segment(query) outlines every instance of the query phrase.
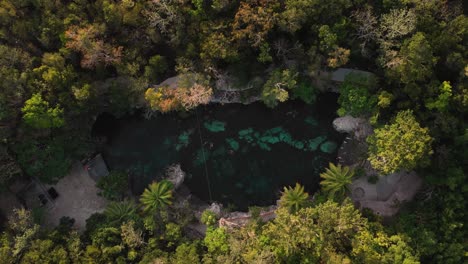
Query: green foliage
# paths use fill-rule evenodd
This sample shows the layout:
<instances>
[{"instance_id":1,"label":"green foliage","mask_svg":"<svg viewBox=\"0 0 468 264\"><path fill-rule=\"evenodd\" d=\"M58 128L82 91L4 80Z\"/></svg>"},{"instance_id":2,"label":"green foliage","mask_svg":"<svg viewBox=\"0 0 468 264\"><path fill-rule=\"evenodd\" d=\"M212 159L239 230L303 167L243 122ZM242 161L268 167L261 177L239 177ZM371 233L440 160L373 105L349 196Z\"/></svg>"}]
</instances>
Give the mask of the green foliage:
<instances>
[{"instance_id":1,"label":"green foliage","mask_svg":"<svg viewBox=\"0 0 468 264\"><path fill-rule=\"evenodd\" d=\"M135 228L135 224L134 221L129 221L121 225L121 232L122 242L127 246L132 249L138 248L138 247L142 246L144 242L141 231ZM130 254L130 251L129 253L130 259L134 259L136 258L135 254L137 253L135 252Z\"/></svg>"},{"instance_id":2,"label":"green foliage","mask_svg":"<svg viewBox=\"0 0 468 264\"><path fill-rule=\"evenodd\" d=\"M168 248L172 248L177 245L181 241L182 237L182 230L180 225L173 223L167 223L165 226L164 231L164 235L162 238L167 247Z\"/></svg>"},{"instance_id":3,"label":"green foliage","mask_svg":"<svg viewBox=\"0 0 468 264\"><path fill-rule=\"evenodd\" d=\"M351 115L356 116L371 114L374 110L377 100L370 92L371 87L372 83L367 79L369 78L365 76L351 74L346 77L345 81L341 84L340 89L340 95L338 101L341 107L339 111L341 111L340 115L344 112Z\"/></svg>"},{"instance_id":4,"label":"green foliage","mask_svg":"<svg viewBox=\"0 0 468 264\"><path fill-rule=\"evenodd\" d=\"M159 80L162 76L168 69L168 66L167 61L165 57L160 55L156 55L149 58L148 64L144 69L144 74L147 79L151 82L154 82Z\"/></svg>"},{"instance_id":5,"label":"green foliage","mask_svg":"<svg viewBox=\"0 0 468 264\"><path fill-rule=\"evenodd\" d=\"M336 45L337 47L337 35L333 33L328 25L324 25L319 28L319 35L318 35L320 40L319 47L320 50L327 53L331 51Z\"/></svg>"},{"instance_id":6,"label":"green foliage","mask_svg":"<svg viewBox=\"0 0 468 264\"><path fill-rule=\"evenodd\" d=\"M467 55L468 19L460 1L385 0L381 1L319 0L185 1L140 1L130 0L74 1L0 0L0 109L2 150L0 154L0 185L8 185L23 172L52 184L66 174L73 159L84 158L76 155L78 146L69 143L88 140L74 135L87 135L95 116L105 110L119 117L144 107L143 95L148 87L177 72L192 72L196 69L217 81L220 76L233 76L237 87L252 86L243 96L260 96L267 106L273 107L290 97L313 103L316 95L309 82L321 88L328 74L324 70L349 63L351 68L371 70L379 79L378 85L346 80L341 89L339 114L369 117L373 125L392 116L397 117L385 126L376 128L376 134L370 138L369 158L373 166L386 173L403 169L420 168L428 191L416 196L415 201L395 217L390 230L375 223L369 224L348 204L337 205L316 194L317 207L304 207L292 214L283 208L278 209L276 220L265 224L255 221L243 228L209 231L207 248L182 236L182 226L167 226L167 219L177 219L176 212L168 212L168 216L146 215L146 229L141 232L141 218L132 206L117 213L118 217L92 216L82 240L67 228L41 230L16 212L0 237L0 263L198 263L202 258L205 263L419 263L442 263L466 263L466 195L466 113L468 108ZM227 142L232 150L255 144L263 150L271 150L271 144L285 143L294 148L311 151L331 146L323 135L314 139L293 138L292 131L268 131L262 132L248 131ZM177 93L170 88L154 94L164 111L187 109L209 102L213 92L208 81L188 74ZM106 197L120 198L120 181L102 183ZM167 207L166 196L140 205L156 210ZM184 56L184 71L171 69ZM182 148L187 141L186 134L182 134L178 142ZM271 73L263 88L261 79L265 73ZM196 83L206 88L189 90ZM432 160L428 159L431 149L435 149ZM412 108L414 115L401 111ZM67 137L59 138L58 133L66 133Z\"/></svg>"},{"instance_id":7,"label":"green foliage","mask_svg":"<svg viewBox=\"0 0 468 264\"><path fill-rule=\"evenodd\" d=\"M17 145L14 149L18 156L18 161L27 174L37 177L43 182L51 184L56 182L67 174L71 165L71 161L66 148L65 139L61 138L55 138L55 139L43 141L42 142L34 140L27 140Z\"/></svg>"},{"instance_id":8,"label":"green foliage","mask_svg":"<svg viewBox=\"0 0 468 264\"><path fill-rule=\"evenodd\" d=\"M173 187L172 183L166 180L158 182L154 182L147 187L144 191L140 198L141 203L145 212L152 212L157 211L163 209L172 203L172 191Z\"/></svg>"},{"instance_id":9,"label":"green foliage","mask_svg":"<svg viewBox=\"0 0 468 264\"><path fill-rule=\"evenodd\" d=\"M39 129L56 128L60 127L64 125L63 113L63 109L59 108L58 106L54 108L50 107L48 102L43 100L41 94L34 94L30 99L26 101L24 106L22 109L24 123L32 127Z\"/></svg>"},{"instance_id":10,"label":"green foliage","mask_svg":"<svg viewBox=\"0 0 468 264\"><path fill-rule=\"evenodd\" d=\"M405 238L399 235L394 235L390 236L379 230L376 234L366 230L358 235L353 246L353 254L360 263L383 263L418 264L420 263L413 251L408 245Z\"/></svg>"},{"instance_id":11,"label":"green foliage","mask_svg":"<svg viewBox=\"0 0 468 264\"><path fill-rule=\"evenodd\" d=\"M39 230L39 225L34 224L32 214L31 212L23 208L21 209L14 209L8 220L8 233L2 235L1 240L3 245L0 251L4 254L6 259L13 260L18 259L24 252L28 250L31 242L37 237Z\"/></svg>"},{"instance_id":12,"label":"green foliage","mask_svg":"<svg viewBox=\"0 0 468 264\"><path fill-rule=\"evenodd\" d=\"M433 72L433 68L437 60L433 55L432 48L423 33L418 32L410 39L405 42L400 52L400 54L402 61L396 69L398 76L402 82L407 84L413 82L422 81L426 80L432 76Z\"/></svg>"},{"instance_id":13,"label":"green foliage","mask_svg":"<svg viewBox=\"0 0 468 264\"><path fill-rule=\"evenodd\" d=\"M212 254L220 254L227 253L229 249L228 238L228 236L225 229L221 227L219 228L208 228L204 239L204 244L207 248L208 252Z\"/></svg>"},{"instance_id":14,"label":"green foliage","mask_svg":"<svg viewBox=\"0 0 468 264\"><path fill-rule=\"evenodd\" d=\"M202 44L201 51L200 55L201 59L210 61L213 60L221 60L234 61L238 56L237 50L231 43L230 39L223 34L214 32L208 36Z\"/></svg>"},{"instance_id":15,"label":"green foliage","mask_svg":"<svg viewBox=\"0 0 468 264\"><path fill-rule=\"evenodd\" d=\"M315 102L316 98L316 94L317 92L315 88L310 84L305 81L301 81L297 86L293 87L292 91L294 99L298 98L308 104L312 104Z\"/></svg>"},{"instance_id":16,"label":"green foliage","mask_svg":"<svg viewBox=\"0 0 468 264\"><path fill-rule=\"evenodd\" d=\"M404 111L400 111L393 122L375 130L375 134L368 139L369 144L369 157L368 159L373 167L385 174L389 174L402 169L411 170L419 166L427 165L429 161L429 156L432 152L431 145L433 140L429 134L428 128L422 128L415 118L412 111L408 110Z\"/></svg>"},{"instance_id":17,"label":"green foliage","mask_svg":"<svg viewBox=\"0 0 468 264\"><path fill-rule=\"evenodd\" d=\"M297 73L289 70L275 70L271 75L263 87L262 94L262 100L268 107L272 108L276 106L280 102L284 102L288 99L289 95L288 90L290 90L296 85L297 81Z\"/></svg>"},{"instance_id":18,"label":"green foliage","mask_svg":"<svg viewBox=\"0 0 468 264\"><path fill-rule=\"evenodd\" d=\"M32 241L31 245L27 252L23 255L21 262L26 263L59 263L68 259L68 255L66 249L62 245L54 243L54 241L50 240L41 240L37 239L37 240Z\"/></svg>"},{"instance_id":19,"label":"green foliage","mask_svg":"<svg viewBox=\"0 0 468 264\"><path fill-rule=\"evenodd\" d=\"M101 177L97 182L96 186L102 190L99 194L109 200L121 200L124 196L128 188L128 178L127 173L120 171L112 171L105 177Z\"/></svg>"},{"instance_id":20,"label":"green foliage","mask_svg":"<svg viewBox=\"0 0 468 264\"><path fill-rule=\"evenodd\" d=\"M390 93L386 91L381 91L378 96L378 100L377 105L381 108L387 108L389 107L391 103L394 98L394 96Z\"/></svg>"},{"instance_id":21,"label":"green foliage","mask_svg":"<svg viewBox=\"0 0 468 264\"><path fill-rule=\"evenodd\" d=\"M204 122L204 124L203 124L206 129L211 132L221 132L225 130L225 128L226 124L227 123L215 120L211 122Z\"/></svg>"},{"instance_id":22,"label":"green foliage","mask_svg":"<svg viewBox=\"0 0 468 264\"><path fill-rule=\"evenodd\" d=\"M198 252L197 244L195 243L183 243L177 247L174 257L173 263L176 264L196 264L200 263L200 258Z\"/></svg>"},{"instance_id":23,"label":"green foliage","mask_svg":"<svg viewBox=\"0 0 468 264\"><path fill-rule=\"evenodd\" d=\"M123 200L125 201L117 202L110 202L107 206L104 212L104 214L106 217L108 222L111 223L118 223L118 224L129 221L138 219L137 208L136 204L133 201L129 200Z\"/></svg>"},{"instance_id":24,"label":"green foliage","mask_svg":"<svg viewBox=\"0 0 468 264\"><path fill-rule=\"evenodd\" d=\"M217 218L215 213L209 210L204 210L201 217L201 222L206 225L209 226L214 226L217 222Z\"/></svg>"},{"instance_id":25,"label":"green foliage","mask_svg":"<svg viewBox=\"0 0 468 264\"><path fill-rule=\"evenodd\" d=\"M434 100L430 100L426 103L426 107L431 110L436 109L440 112L443 112L447 110L449 106L450 100L452 97L452 87L450 84L450 82L444 81L440 87L438 97Z\"/></svg>"},{"instance_id":26,"label":"green foliage","mask_svg":"<svg viewBox=\"0 0 468 264\"><path fill-rule=\"evenodd\" d=\"M261 239L263 246L272 250L279 262L288 263L317 263L327 259L330 253L343 251L360 231L365 230L366 226L366 221L353 206L350 202L341 205L328 201L313 208L303 208L294 214L290 214L287 210L281 209L277 210L277 216L275 220L267 224L264 228Z\"/></svg>"},{"instance_id":27,"label":"green foliage","mask_svg":"<svg viewBox=\"0 0 468 264\"><path fill-rule=\"evenodd\" d=\"M352 180L354 176L354 171L349 168L350 167L344 166L344 167L339 164L337 166L332 163L329 163L329 168L326 169L325 172L320 174L321 180L320 184L325 192L329 194L329 197L334 198L342 199L345 195L348 190L348 186L352 183Z\"/></svg>"},{"instance_id":28,"label":"green foliage","mask_svg":"<svg viewBox=\"0 0 468 264\"><path fill-rule=\"evenodd\" d=\"M297 183L293 189L291 186L287 187L284 187L284 189L281 195L280 202L281 207L282 207L286 208L292 212L296 212L301 208L307 205L309 201L308 198L309 198L309 194L308 193L304 191L304 187Z\"/></svg>"},{"instance_id":29,"label":"green foliage","mask_svg":"<svg viewBox=\"0 0 468 264\"><path fill-rule=\"evenodd\" d=\"M262 63L268 63L273 61L273 59L271 55L270 54L270 47L268 43L266 42L260 46L260 53L258 56L257 60Z\"/></svg>"},{"instance_id":30,"label":"green foliage","mask_svg":"<svg viewBox=\"0 0 468 264\"><path fill-rule=\"evenodd\" d=\"M8 153L8 149L7 148L4 144L0 144L0 172L1 170L0 177L0 189L6 187L16 178L20 176L22 172L21 169L13 157Z\"/></svg>"}]
</instances>

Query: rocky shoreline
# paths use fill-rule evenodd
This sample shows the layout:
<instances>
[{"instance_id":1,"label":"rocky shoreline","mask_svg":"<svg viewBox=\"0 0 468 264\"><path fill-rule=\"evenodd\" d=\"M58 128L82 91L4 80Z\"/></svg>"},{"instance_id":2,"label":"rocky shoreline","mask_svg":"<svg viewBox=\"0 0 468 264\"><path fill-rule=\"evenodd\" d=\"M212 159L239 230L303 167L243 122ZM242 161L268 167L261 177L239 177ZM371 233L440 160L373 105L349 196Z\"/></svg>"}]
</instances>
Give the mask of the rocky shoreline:
<instances>
[{"instance_id":1,"label":"rocky shoreline","mask_svg":"<svg viewBox=\"0 0 468 264\"><path fill-rule=\"evenodd\" d=\"M350 116L336 118L333 122L334 128L339 132L349 134L338 151L338 160L340 164L356 169L360 169L364 175L354 179L350 187L350 197L357 207L361 210L365 208L371 209L374 213L383 217L392 217L400 210L400 206L403 202L412 200L421 187L423 181L414 171L410 172L402 171L387 175L382 175L376 170L371 165L367 159L367 150L368 146L366 141L367 137L373 134L373 129L369 121L363 118L357 118ZM374 178L377 182L373 182L369 178Z\"/></svg>"}]
</instances>

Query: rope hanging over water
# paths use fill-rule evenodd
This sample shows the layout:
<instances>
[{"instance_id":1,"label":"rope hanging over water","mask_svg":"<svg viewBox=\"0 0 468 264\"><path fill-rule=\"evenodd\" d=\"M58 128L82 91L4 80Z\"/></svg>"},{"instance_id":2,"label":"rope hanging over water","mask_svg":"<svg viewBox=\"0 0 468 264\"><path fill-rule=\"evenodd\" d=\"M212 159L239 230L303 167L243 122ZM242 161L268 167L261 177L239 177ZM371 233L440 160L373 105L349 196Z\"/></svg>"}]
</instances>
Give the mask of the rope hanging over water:
<instances>
[{"instance_id":1,"label":"rope hanging over water","mask_svg":"<svg viewBox=\"0 0 468 264\"><path fill-rule=\"evenodd\" d=\"M195 108L196 115L200 141L201 145L203 159L204 163L206 180L207 180L208 190L210 202L214 201L212 199L211 187L208 172L205 153L204 148L204 144L203 142L201 129L200 122L198 114L198 109Z\"/></svg>"}]
</instances>

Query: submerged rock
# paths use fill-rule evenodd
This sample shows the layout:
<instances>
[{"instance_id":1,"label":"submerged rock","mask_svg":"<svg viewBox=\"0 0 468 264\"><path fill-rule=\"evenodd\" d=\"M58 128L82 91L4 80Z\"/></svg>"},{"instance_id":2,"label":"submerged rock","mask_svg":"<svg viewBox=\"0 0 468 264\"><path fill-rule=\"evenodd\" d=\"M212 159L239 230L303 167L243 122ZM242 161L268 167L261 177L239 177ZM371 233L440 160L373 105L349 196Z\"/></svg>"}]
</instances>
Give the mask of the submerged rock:
<instances>
[{"instance_id":1,"label":"submerged rock","mask_svg":"<svg viewBox=\"0 0 468 264\"><path fill-rule=\"evenodd\" d=\"M373 133L373 129L369 122L365 119L361 118L356 118L349 115L337 118L333 121L333 126L337 132L346 133L352 134L355 138L360 140L366 138Z\"/></svg>"},{"instance_id":2,"label":"submerged rock","mask_svg":"<svg viewBox=\"0 0 468 264\"><path fill-rule=\"evenodd\" d=\"M267 144L262 142L258 142L259 147L264 150L271 151L271 147Z\"/></svg>"},{"instance_id":3,"label":"submerged rock","mask_svg":"<svg viewBox=\"0 0 468 264\"><path fill-rule=\"evenodd\" d=\"M177 143L175 147L177 151L181 150L183 148L188 146L190 142L190 136L193 132L193 130L188 130L183 132L179 135Z\"/></svg>"},{"instance_id":4,"label":"submerged rock","mask_svg":"<svg viewBox=\"0 0 468 264\"><path fill-rule=\"evenodd\" d=\"M318 125L318 121L312 117L310 116L309 116L305 118L304 121L307 124L312 126L316 126Z\"/></svg>"},{"instance_id":5,"label":"submerged rock","mask_svg":"<svg viewBox=\"0 0 468 264\"><path fill-rule=\"evenodd\" d=\"M336 150L337 146L337 144L335 142L331 141L326 141L320 145L320 149L322 152L331 154L332 153Z\"/></svg>"},{"instance_id":6,"label":"submerged rock","mask_svg":"<svg viewBox=\"0 0 468 264\"><path fill-rule=\"evenodd\" d=\"M199 149L198 149L195 155L195 157L193 161L192 160L193 165L197 167L203 165L206 159L207 161L210 157L210 152L202 148L201 148Z\"/></svg>"},{"instance_id":7,"label":"submerged rock","mask_svg":"<svg viewBox=\"0 0 468 264\"><path fill-rule=\"evenodd\" d=\"M294 143L294 147L301 150L304 148L304 143L300 141L295 141Z\"/></svg>"},{"instance_id":8,"label":"submerged rock","mask_svg":"<svg viewBox=\"0 0 468 264\"><path fill-rule=\"evenodd\" d=\"M307 146L309 151L313 151L317 150L318 146L323 142L326 140L326 136L321 136L317 137L308 141L308 146Z\"/></svg>"},{"instance_id":9,"label":"submerged rock","mask_svg":"<svg viewBox=\"0 0 468 264\"><path fill-rule=\"evenodd\" d=\"M204 122L204 127L211 132L220 132L225 131L225 126L226 124L227 123L215 120L211 122Z\"/></svg>"},{"instance_id":10,"label":"submerged rock","mask_svg":"<svg viewBox=\"0 0 468 264\"><path fill-rule=\"evenodd\" d=\"M226 141L228 145L229 145L231 149L235 151L239 150L240 145L239 144L235 139L231 138L226 138Z\"/></svg>"}]
</instances>

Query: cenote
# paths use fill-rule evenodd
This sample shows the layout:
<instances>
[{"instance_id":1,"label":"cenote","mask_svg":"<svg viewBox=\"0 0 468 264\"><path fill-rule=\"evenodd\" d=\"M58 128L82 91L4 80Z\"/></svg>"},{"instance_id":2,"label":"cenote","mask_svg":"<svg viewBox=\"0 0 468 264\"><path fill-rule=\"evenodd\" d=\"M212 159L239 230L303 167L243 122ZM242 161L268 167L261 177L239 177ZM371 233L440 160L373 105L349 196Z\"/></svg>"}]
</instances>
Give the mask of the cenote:
<instances>
[{"instance_id":1,"label":"cenote","mask_svg":"<svg viewBox=\"0 0 468 264\"><path fill-rule=\"evenodd\" d=\"M249 105L233 104L204 106L184 115L178 113L160 114L147 121L142 115L135 115L112 121L108 115L100 115L94 127L94 133L108 138L101 150L110 169L128 171L131 176L132 193L140 194L148 184L161 178L166 167L175 163L180 163L187 176L184 183L194 195L207 202L216 201L239 210L244 210L253 205L263 206L274 204L284 186L290 186L300 182L311 195L319 188L320 174L329 163L335 161L337 150L344 137L332 129L332 122L335 117L337 95L328 93L318 97L316 104L308 105L298 101L291 101L279 105L274 109L269 109L261 103L254 103Z\"/></svg>"}]
</instances>

